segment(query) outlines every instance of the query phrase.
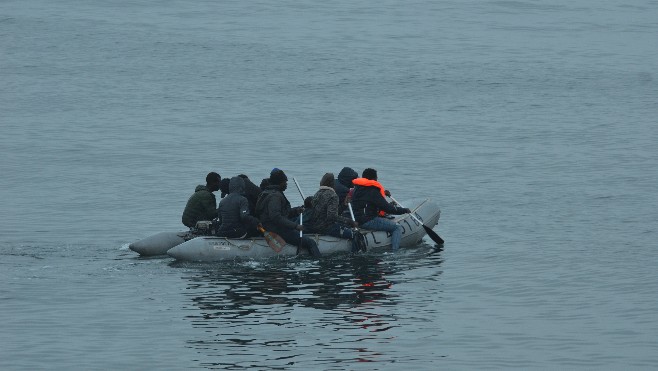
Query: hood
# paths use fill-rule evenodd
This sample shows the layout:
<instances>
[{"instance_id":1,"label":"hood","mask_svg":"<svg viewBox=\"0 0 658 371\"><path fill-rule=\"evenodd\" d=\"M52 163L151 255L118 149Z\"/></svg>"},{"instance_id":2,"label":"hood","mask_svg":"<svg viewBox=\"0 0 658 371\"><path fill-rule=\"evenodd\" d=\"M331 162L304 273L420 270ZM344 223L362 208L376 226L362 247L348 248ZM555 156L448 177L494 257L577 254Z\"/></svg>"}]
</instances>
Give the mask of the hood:
<instances>
[{"instance_id":1,"label":"hood","mask_svg":"<svg viewBox=\"0 0 658 371\"><path fill-rule=\"evenodd\" d=\"M195 192L198 192L204 190L209 191L208 187L205 185L198 185L197 187L196 185Z\"/></svg>"},{"instance_id":2,"label":"hood","mask_svg":"<svg viewBox=\"0 0 658 371\"><path fill-rule=\"evenodd\" d=\"M324 187L334 188L335 186L335 181L333 173L326 173L322 178L320 182L320 186L326 186Z\"/></svg>"},{"instance_id":3,"label":"hood","mask_svg":"<svg viewBox=\"0 0 658 371\"><path fill-rule=\"evenodd\" d=\"M358 178L358 174L356 171L349 167L344 167L340 172L338 176L338 181L344 185L349 188L352 187L352 180Z\"/></svg>"},{"instance_id":4,"label":"hood","mask_svg":"<svg viewBox=\"0 0 658 371\"><path fill-rule=\"evenodd\" d=\"M245 190L245 184L244 180L240 177L238 176L237 176L230 178L229 191L230 194L234 193L243 194Z\"/></svg>"}]
</instances>

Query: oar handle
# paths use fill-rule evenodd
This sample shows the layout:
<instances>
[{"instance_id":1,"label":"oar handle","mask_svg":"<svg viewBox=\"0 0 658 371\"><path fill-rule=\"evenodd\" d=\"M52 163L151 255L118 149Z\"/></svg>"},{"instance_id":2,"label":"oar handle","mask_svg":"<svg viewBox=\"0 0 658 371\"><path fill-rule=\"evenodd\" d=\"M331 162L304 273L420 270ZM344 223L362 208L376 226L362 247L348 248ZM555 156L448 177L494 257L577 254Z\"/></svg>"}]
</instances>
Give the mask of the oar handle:
<instances>
[{"instance_id":1,"label":"oar handle","mask_svg":"<svg viewBox=\"0 0 658 371\"><path fill-rule=\"evenodd\" d=\"M355 218L351 204L351 203L348 202L348 206L352 220L355 221Z\"/></svg>"},{"instance_id":2,"label":"oar handle","mask_svg":"<svg viewBox=\"0 0 658 371\"><path fill-rule=\"evenodd\" d=\"M293 177L293 180L302 198L302 202L303 204L306 198L303 193L300 186L299 185L295 177Z\"/></svg>"},{"instance_id":3,"label":"oar handle","mask_svg":"<svg viewBox=\"0 0 658 371\"><path fill-rule=\"evenodd\" d=\"M306 198L305 198L304 194L295 177L293 177L293 180L302 198L302 213L300 213L300 225L304 226L303 225L303 212L305 201ZM299 231L299 234L300 238L303 237L303 231Z\"/></svg>"},{"instance_id":4,"label":"oar handle","mask_svg":"<svg viewBox=\"0 0 658 371\"><path fill-rule=\"evenodd\" d=\"M356 223L356 222L352 207L350 202L347 203L349 209L352 221ZM353 227L353 231L354 230L358 232L359 230L359 228L357 227Z\"/></svg>"},{"instance_id":5,"label":"oar handle","mask_svg":"<svg viewBox=\"0 0 658 371\"><path fill-rule=\"evenodd\" d=\"M414 220L422 225L424 223L418 219L413 213L414 212L410 212L409 214ZM396 200L391 196L388 196L388 197L401 207L405 207L402 205Z\"/></svg>"}]
</instances>

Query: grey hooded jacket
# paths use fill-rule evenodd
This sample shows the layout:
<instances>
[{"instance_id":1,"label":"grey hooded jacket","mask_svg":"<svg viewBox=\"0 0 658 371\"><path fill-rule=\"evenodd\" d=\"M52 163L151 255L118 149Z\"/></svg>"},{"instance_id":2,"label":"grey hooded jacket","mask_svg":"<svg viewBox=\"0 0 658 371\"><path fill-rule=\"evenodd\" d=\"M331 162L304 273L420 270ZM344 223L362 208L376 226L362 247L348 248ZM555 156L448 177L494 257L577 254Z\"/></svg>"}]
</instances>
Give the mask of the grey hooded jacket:
<instances>
[{"instance_id":1,"label":"grey hooded jacket","mask_svg":"<svg viewBox=\"0 0 658 371\"><path fill-rule=\"evenodd\" d=\"M217 211L220 223L219 231L225 231L237 229L247 229L258 224L259 220L251 215L247 198L244 196L245 188L245 182L240 176L231 178L229 186L229 194L220 201Z\"/></svg>"}]
</instances>

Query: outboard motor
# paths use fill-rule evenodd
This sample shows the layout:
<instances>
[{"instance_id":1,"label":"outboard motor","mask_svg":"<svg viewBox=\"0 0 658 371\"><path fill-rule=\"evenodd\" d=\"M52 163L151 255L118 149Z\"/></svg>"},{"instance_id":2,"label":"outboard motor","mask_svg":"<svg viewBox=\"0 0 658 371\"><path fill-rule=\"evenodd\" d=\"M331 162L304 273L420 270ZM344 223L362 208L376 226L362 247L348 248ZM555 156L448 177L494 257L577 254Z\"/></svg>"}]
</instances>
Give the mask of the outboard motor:
<instances>
[{"instance_id":1,"label":"outboard motor","mask_svg":"<svg viewBox=\"0 0 658 371\"><path fill-rule=\"evenodd\" d=\"M213 235L214 233L214 228L213 221L198 221L195 226L193 233L195 234L202 235Z\"/></svg>"}]
</instances>

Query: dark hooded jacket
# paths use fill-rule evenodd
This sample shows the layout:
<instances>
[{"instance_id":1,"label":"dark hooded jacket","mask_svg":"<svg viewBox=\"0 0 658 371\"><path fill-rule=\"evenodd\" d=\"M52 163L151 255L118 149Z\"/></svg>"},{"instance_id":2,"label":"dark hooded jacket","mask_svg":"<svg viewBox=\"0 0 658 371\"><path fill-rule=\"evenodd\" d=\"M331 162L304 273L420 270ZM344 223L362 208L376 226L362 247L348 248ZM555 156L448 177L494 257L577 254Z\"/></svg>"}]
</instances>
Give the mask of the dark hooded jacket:
<instances>
[{"instance_id":1,"label":"dark hooded jacket","mask_svg":"<svg viewBox=\"0 0 658 371\"><path fill-rule=\"evenodd\" d=\"M242 174L238 176L244 180L245 186L244 196L246 197L249 202L249 206L251 215L255 215L255 207L258 197L262 191L260 187L256 185L245 175Z\"/></svg>"},{"instance_id":2,"label":"dark hooded jacket","mask_svg":"<svg viewBox=\"0 0 658 371\"><path fill-rule=\"evenodd\" d=\"M353 186L352 181L359 177L356 171L349 167L344 167L340 172L335 183L335 191L339 198L339 208L342 209L344 204L345 198L349 191Z\"/></svg>"},{"instance_id":3,"label":"dark hooded jacket","mask_svg":"<svg viewBox=\"0 0 658 371\"><path fill-rule=\"evenodd\" d=\"M182 216L182 223L190 228L195 227L198 221L207 220L209 221L214 219L217 215L216 206L217 208L216 198L214 194L208 189L206 185L199 185L195 188L195 192L188 200Z\"/></svg>"},{"instance_id":4,"label":"dark hooded jacket","mask_svg":"<svg viewBox=\"0 0 658 371\"><path fill-rule=\"evenodd\" d=\"M229 194L220 201L217 211L220 224L218 231L241 230L246 230L254 227L259 223L258 219L251 215L247 198L244 196L245 190L245 183L242 177L237 176L230 179Z\"/></svg>"},{"instance_id":5,"label":"dark hooded jacket","mask_svg":"<svg viewBox=\"0 0 658 371\"><path fill-rule=\"evenodd\" d=\"M362 186L356 185L352 198L352 205L356 221L361 225L379 216L379 211L384 211L385 213L398 215L408 212L408 209L395 206L387 201L382 195L380 189L375 186Z\"/></svg>"},{"instance_id":6,"label":"dark hooded jacket","mask_svg":"<svg viewBox=\"0 0 658 371\"><path fill-rule=\"evenodd\" d=\"M273 227L284 229L294 229L298 226L295 222L289 219L292 209L290 203L284 194L280 189L278 185L272 185L266 187L264 191L260 194L256 207L256 214L267 231Z\"/></svg>"}]
</instances>

